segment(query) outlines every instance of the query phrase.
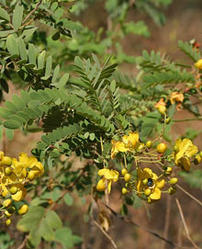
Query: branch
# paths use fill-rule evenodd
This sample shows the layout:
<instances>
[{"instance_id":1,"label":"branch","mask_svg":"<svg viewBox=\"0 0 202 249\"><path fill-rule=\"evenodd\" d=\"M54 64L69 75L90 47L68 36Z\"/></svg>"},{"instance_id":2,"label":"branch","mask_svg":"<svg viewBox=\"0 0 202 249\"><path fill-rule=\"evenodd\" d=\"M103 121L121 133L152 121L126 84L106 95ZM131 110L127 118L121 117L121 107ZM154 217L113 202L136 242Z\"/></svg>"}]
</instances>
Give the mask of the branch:
<instances>
[{"instance_id":1,"label":"branch","mask_svg":"<svg viewBox=\"0 0 202 249\"><path fill-rule=\"evenodd\" d=\"M194 242L191 237L189 233L189 231L185 220L181 206L179 200L176 198L175 197L176 202L181 218L185 231L186 234L188 239L194 247L194 248L199 249L200 249Z\"/></svg>"},{"instance_id":2,"label":"branch","mask_svg":"<svg viewBox=\"0 0 202 249\"><path fill-rule=\"evenodd\" d=\"M26 22L33 14L39 7L42 2L42 0L40 0L36 5L34 9L26 16L22 23L25 24L23 23L27 23Z\"/></svg>"},{"instance_id":3,"label":"branch","mask_svg":"<svg viewBox=\"0 0 202 249\"><path fill-rule=\"evenodd\" d=\"M124 221L124 222L132 224L146 232L150 233L151 234L157 238L164 241L165 242L174 248L174 247L184 249L192 249L189 247L184 247L177 244L166 238L165 238L159 234L150 230L147 229L143 227L127 217L121 215L117 213L110 207L105 204L105 205L111 212L114 216Z\"/></svg>"},{"instance_id":4,"label":"branch","mask_svg":"<svg viewBox=\"0 0 202 249\"><path fill-rule=\"evenodd\" d=\"M180 122L193 121L197 121L202 120L202 117L197 117L199 118L194 118L182 119L172 120L175 122Z\"/></svg>"},{"instance_id":5,"label":"branch","mask_svg":"<svg viewBox=\"0 0 202 249\"><path fill-rule=\"evenodd\" d=\"M185 190L184 191L184 187L183 189L180 185L176 184L177 187L188 196L196 202L201 206L202 206L202 202L195 197L191 194Z\"/></svg>"},{"instance_id":6,"label":"branch","mask_svg":"<svg viewBox=\"0 0 202 249\"><path fill-rule=\"evenodd\" d=\"M118 248L116 244L112 238L111 238L109 234L107 234L103 228L94 220L93 221L93 222L100 230L111 243L114 249L117 249Z\"/></svg>"},{"instance_id":7,"label":"branch","mask_svg":"<svg viewBox=\"0 0 202 249\"><path fill-rule=\"evenodd\" d=\"M26 244L28 239L28 235L26 235L24 239L17 249L22 249L26 248Z\"/></svg>"}]
</instances>

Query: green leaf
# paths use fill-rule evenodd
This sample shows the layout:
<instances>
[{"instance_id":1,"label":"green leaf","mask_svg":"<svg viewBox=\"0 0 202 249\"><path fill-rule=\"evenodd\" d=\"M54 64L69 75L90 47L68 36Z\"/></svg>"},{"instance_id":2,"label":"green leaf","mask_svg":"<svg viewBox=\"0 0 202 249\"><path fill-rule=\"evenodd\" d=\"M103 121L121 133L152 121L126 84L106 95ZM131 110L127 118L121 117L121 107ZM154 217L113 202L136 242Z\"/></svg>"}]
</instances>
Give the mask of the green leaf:
<instances>
[{"instance_id":1,"label":"green leaf","mask_svg":"<svg viewBox=\"0 0 202 249\"><path fill-rule=\"evenodd\" d=\"M74 247L74 245L80 243L82 240L79 236L73 235L71 230L69 229L71 228L64 227L62 228L61 228L57 230L56 229L55 236L55 241L57 241L62 244L64 249L66 249Z\"/></svg>"},{"instance_id":2,"label":"green leaf","mask_svg":"<svg viewBox=\"0 0 202 249\"><path fill-rule=\"evenodd\" d=\"M12 140L14 136L14 131L11 129L5 129L6 137L10 140Z\"/></svg>"},{"instance_id":3,"label":"green leaf","mask_svg":"<svg viewBox=\"0 0 202 249\"><path fill-rule=\"evenodd\" d=\"M52 83L54 83L58 78L60 70L60 65L57 65L54 70L52 79Z\"/></svg>"},{"instance_id":4,"label":"green leaf","mask_svg":"<svg viewBox=\"0 0 202 249\"><path fill-rule=\"evenodd\" d=\"M29 61L31 64L36 65L37 51L34 45L29 43L28 51L28 55Z\"/></svg>"},{"instance_id":5,"label":"green leaf","mask_svg":"<svg viewBox=\"0 0 202 249\"><path fill-rule=\"evenodd\" d=\"M59 84L55 84L57 88L61 88L65 86L69 78L69 74L67 73L65 73L61 78L58 83Z\"/></svg>"},{"instance_id":6,"label":"green leaf","mask_svg":"<svg viewBox=\"0 0 202 249\"><path fill-rule=\"evenodd\" d=\"M17 225L17 229L23 232L29 232L29 239L32 245L36 247L39 245L42 238L48 241L54 241L55 239L55 229L62 227L62 223L60 219L56 213L54 211L50 210L46 210L45 208L38 206L31 206L27 214L24 215Z\"/></svg>"},{"instance_id":7,"label":"green leaf","mask_svg":"<svg viewBox=\"0 0 202 249\"><path fill-rule=\"evenodd\" d=\"M180 172L179 175L184 178L184 179L190 186L194 188L198 188L202 190L202 170L200 169L196 170L195 170L191 172Z\"/></svg>"},{"instance_id":8,"label":"green leaf","mask_svg":"<svg viewBox=\"0 0 202 249\"><path fill-rule=\"evenodd\" d=\"M51 211L51 210L47 213L46 218L46 220L49 226L54 229L57 229L62 227L62 222L58 215L57 215L55 211Z\"/></svg>"},{"instance_id":9,"label":"green leaf","mask_svg":"<svg viewBox=\"0 0 202 249\"><path fill-rule=\"evenodd\" d=\"M22 24L23 12L24 9L22 5L17 4L14 10L13 14L12 23L14 27L15 30L19 30L18 29L21 25Z\"/></svg>"},{"instance_id":10,"label":"green leaf","mask_svg":"<svg viewBox=\"0 0 202 249\"><path fill-rule=\"evenodd\" d=\"M150 35L150 33L148 29L148 28L143 21L139 21L135 23L131 21L132 22L124 23L123 27L126 34L132 33L137 35L141 35L147 37L151 36Z\"/></svg>"},{"instance_id":11,"label":"green leaf","mask_svg":"<svg viewBox=\"0 0 202 249\"><path fill-rule=\"evenodd\" d=\"M43 51L39 54L38 59L38 69L43 69L44 68L44 64L45 60L46 51Z\"/></svg>"},{"instance_id":12,"label":"green leaf","mask_svg":"<svg viewBox=\"0 0 202 249\"><path fill-rule=\"evenodd\" d=\"M71 206L73 204L73 200L72 196L68 193L66 194L65 194L64 198L64 202L69 206Z\"/></svg>"},{"instance_id":13,"label":"green leaf","mask_svg":"<svg viewBox=\"0 0 202 249\"><path fill-rule=\"evenodd\" d=\"M27 60L27 52L25 44L22 38L19 38L18 41L19 50L20 56L22 60Z\"/></svg>"},{"instance_id":14,"label":"green leaf","mask_svg":"<svg viewBox=\"0 0 202 249\"><path fill-rule=\"evenodd\" d=\"M21 125L21 123L19 121L15 120L11 120L13 119L6 121L3 123L4 127L11 129L16 129L20 127Z\"/></svg>"},{"instance_id":15,"label":"green leaf","mask_svg":"<svg viewBox=\"0 0 202 249\"><path fill-rule=\"evenodd\" d=\"M5 37L6 37L10 34L14 33L14 31L12 30L8 30L6 31L0 31L0 38Z\"/></svg>"},{"instance_id":16,"label":"green leaf","mask_svg":"<svg viewBox=\"0 0 202 249\"><path fill-rule=\"evenodd\" d=\"M49 56L46 61L46 63L45 76L41 78L44 80L46 80L51 76L52 70L52 56Z\"/></svg>"},{"instance_id":17,"label":"green leaf","mask_svg":"<svg viewBox=\"0 0 202 249\"><path fill-rule=\"evenodd\" d=\"M178 43L178 47L188 56L194 61L197 62L195 61L199 60L201 56L199 51L195 49L193 49L192 45L187 42L179 41Z\"/></svg>"},{"instance_id":18,"label":"green leaf","mask_svg":"<svg viewBox=\"0 0 202 249\"><path fill-rule=\"evenodd\" d=\"M6 40L6 46L8 50L11 55L19 55L18 46L17 39L16 41L16 36L12 34L8 36Z\"/></svg>"},{"instance_id":19,"label":"green leaf","mask_svg":"<svg viewBox=\"0 0 202 249\"><path fill-rule=\"evenodd\" d=\"M5 20L10 21L10 17L6 10L4 10L4 9L0 7L0 19L4 19Z\"/></svg>"}]
</instances>

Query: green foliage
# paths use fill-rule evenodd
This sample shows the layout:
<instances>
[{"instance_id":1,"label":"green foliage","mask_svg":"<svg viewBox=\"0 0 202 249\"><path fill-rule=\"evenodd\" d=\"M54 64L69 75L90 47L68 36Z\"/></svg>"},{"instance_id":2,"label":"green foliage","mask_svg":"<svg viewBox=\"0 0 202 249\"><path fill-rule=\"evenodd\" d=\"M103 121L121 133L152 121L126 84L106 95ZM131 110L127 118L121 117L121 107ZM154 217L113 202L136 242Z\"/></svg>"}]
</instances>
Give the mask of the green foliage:
<instances>
[{"instance_id":1,"label":"green foliage","mask_svg":"<svg viewBox=\"0 0 202 249\"><path fill-rule=\"evenodd\" d=\"M189 173L184 172L180 172L179 174L191 187L196 188L202 189L202 170L198 169L200 170L195 170Z\"/></svg>"},{"instance_id":2,"label":"green foliage","mask_svg":"<svg viewBox=\"0 0 202 249\"><path fill-rule=\"evenodd\" d=\"M54 241L59 242L63 244L64 248L70 248L81 241L79 237L72 234L71 230L69 228L63 227L62 226L62 222L59 217L54 211L50 210L46 210L45 208L38 206L32 206L27 214L18 222L17 227L19 230L25 232L29 232L29 237L33 246L37 247L40 243L42 238L47 241ZM68 246L67 241L69 241L69 246L71 247L66 247Z\"/></svg>"},{"instance_id":3,"label":"green foliage","mask_svg":"<svg viewBox=\"0 0 202 249\"><path fill-rule=\"evenodd\" d=\"M14 244L14 240L12 240L9 234L3 231L1 231L0 234L0 245L2 249L8 249Z\"/></svg>"},{"instance_id":4,"label":"green foliage","mask_svg":"<svg viewBox=\"0 0 202 249\"><path fill-rule=\"evenodd\" d=\"M194 61L196 61L200 59L201 58L200 51L196 50L198 49L193 49L192 45L187 42L185 42L179 41L178 43L178 47L187 55Z\"/></svg>"},{"instance_id":5,"label":"green foliage","mask_svg":"<svg viewBox=\"0 0 202 249\"><path fill-rule=\"evenodd\" d=\"M145 75L143 79L145 86L145 87L149 87L154 86L160 84L164 84L169 83L174 84L186 82L194 82L194 78L192 74L185 71L181 72L177 72L177 71L175 72L169 72L157 73L153 74Z\"/></svg>"},{"instance_id":6,"label":"green foliage","mask_svg":"<svg viewBox=\"0 0 202 249\"><path fill-rule=\"evenodd\" d=\"M143 144L149 140L156 141L166 140L168 144L172 144L171 128L175 121L173 118L179 105L194 114L196 118L201 118L198 106L192 103L194 97L200 99L201 89L198 85L200 71L196 68L192 70L194 65L187 65L174 61L165 54L153 51L143 51L142 56L136 57L128 55L124 52L122 41L127 39L127 35L139 35L149 38L150 32L146 22L132 20L133 9L147 13L158 26L164 24L165 20L162 9L170 4L172 0L149 0L129 1L107 0L101 6L107 14L106 20L102 20L103 26L93 27L94 32L78 21L72 21L80 12L90 11L90 7L99 3L93 0L63 1L48 0L36 1L19 0L13 1L2 0L0 10L0 20L2 28L0 32L0 99L3 103L0 108L0 137L12 140L15 130L20 129L26 134L34 132L40 132L41 137L32 149L32 153L44 166L44 175L34 180L32 185L24 184L31 200L29 211L17 222L17 229L28 236L29 247L40 248L40 243L55 248L59 244L64 248L72 248L83 241L80 237L73 234L71 229L62 223L62 215L61 208L73 209L78 197L86 198L89 194L95 202L104 195L96 190L97 176L98 169L116 167L119 171L123 162L118 148L116 160L112 160L112 144L132 132L138 132L140 136L135 151L139 157L142 145L147 155L149 148ZM143 204L137 192L131 195L127 194L123 196L122 213L127 214L128 210L127 206L131 205L137 208ZM179 174L192 186L201 188L201 172L196 170L189 174L185 173ZM179 41L179 48L195 62L200 58L200 52L187 43ZM137 172L133 171L134 155L128 157L131 152L125 151L123 163L127 163L134 181L128 183L134 190L137 179ZM136 63L137 69L133 75L126 74L117 66L123 62ZM12 248L12 240L2 232L0 236L1 248ZM7 99L8 88L13 84L18 88L17 92ZM199 132L189 129L184 136L191 139L195 138ZM160 112L155 105L160 100L164 102L165 112ZM166 165L167 155L172 165L171 152L170 147L162 160ZM183 95L183 100L171 99L172 92ZM161 154L152 155L153 159L159 161ZM93 217L91 205L88 211L89 218ZM124 180L121 176L121 185ZM146 162L150 159L148 155Z\"/></svg>"}]
</instances>

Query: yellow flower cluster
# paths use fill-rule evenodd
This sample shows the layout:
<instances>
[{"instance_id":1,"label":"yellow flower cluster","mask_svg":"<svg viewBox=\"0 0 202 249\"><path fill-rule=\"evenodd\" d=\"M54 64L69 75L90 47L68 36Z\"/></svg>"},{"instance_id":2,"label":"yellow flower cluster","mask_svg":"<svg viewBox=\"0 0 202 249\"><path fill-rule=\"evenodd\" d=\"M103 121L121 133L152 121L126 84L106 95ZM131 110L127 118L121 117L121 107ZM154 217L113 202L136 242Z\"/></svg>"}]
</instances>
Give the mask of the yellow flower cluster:
<instances>
[{"instance_id":1,"label":"yellow flower cluster","mask_svg":"<svg viewBox=\"0 0 202 249\"><path fill-rule=\"evenodd\" d=\"M120 173L117 170L105 168L99 170L98 174L101 178L98 182L96 188L99 191L105 191L108 195L111 191L112 183L119 182L124 185L121 190L123 195L128 194L131 192L135 192L140 197L150 203L161 199L162 193L173 194L176 190L176 185L179 179L175 177L174 167L177 166L186 171L189 171L192 162L199 164L202 159L202 152L199 152L197 146L193 144L191 140L187 138L177 140L172 153L167 149L167 145L163 142L155 143L155 140L149 140L144 144L139 141L139 134L136 132L129 132L129 134L122 137L120 141L112 140L111 158L114 159L118 152L132 152L124 155L121 159L121 156L117 159L123 160L122 165L125 164ZM161 172L159 175L151 168L141 165L145 163L155 164L153 166ZM127 160L130 164L129 168L127 165ZM129 157L129 160L125 157Z\"/></svg>"},{"instance_id":2,"label":"yellow flower cluster","mask_svg":"<svg viewBox=\"0 0 202 249\"><path fill-rule=\"evenodd\" d=\"M165 185L165 181L164 179L160 179L150 168L143 168L145 169L138 168L137 175L136 189L138 196L142 197L143 193L147 198L149 203L150 202L154 200L159 200L161 197L161 190Z\"/></svg>"},{"instance_id":3,"label":"yellow flower cluster","mask_svg":"<svg viewBox=\"0 0 202 249\"><path fill-rule=\"evenodd\" d=\"M175 162L176 165L180 167L186 171L189 171L190 169L191 164L190 159L197 154L198 150L197 146L193 145L192 141L189 139L185 138L182 140L183 139L178 139L176 142L174 149L174 154L173 154Z\"/></svg>"},{"instance_id":4,"label":"yellow flower cluster","mask_svg":"<svg viewBox=\"0 0 202 249\"><path fill-rule=\"evenodd\" d=\"M42 164L34 157L29 157L26 153L21 153L18 160L15 158L11 158L5 155L1 150L0 153L0 194L2 197L2 203L3 209L7 208L4 213L5 217L10 217L15 211L15 207L11 205L14 202L18 202L24 199L26 194L26 190L25 185L40 176L44 173L44 168ZM23 214L27 212L28 206L25 204L18 209L18 214ZM8 225L11 223L9 221L5 223Z\"/></svg>"},{"instance_id":5,"label":"yellow flower cluster","mask_svg":"<svg viewBox=\"0 0 202 249\"><path fill-rule=\"evenodd\" d=\"M112 140L112 147L111 154L111 158L114 159L117 153L122 152L126 152L131 151L135 149L139 141L139 134L136 132L130 132L129 135L124 135L121 140L121 141Z\"/></svg>"},{"instance_id":6,"label":"yellow flower cluster","mask_svg":"<svg viewBox=\"0 0 202 249\"><path fill-rule=\"evenodd\" d=\"M102 177L98 182L96 187L98 191L105 191L106 188L109 194L111 191L111 186L113 182L117 182L119 177L119 172L115 170L112 170L104 168L104 169L99 170L98 173L99 176L103 176Z\"/></svg>"}]
</instances>

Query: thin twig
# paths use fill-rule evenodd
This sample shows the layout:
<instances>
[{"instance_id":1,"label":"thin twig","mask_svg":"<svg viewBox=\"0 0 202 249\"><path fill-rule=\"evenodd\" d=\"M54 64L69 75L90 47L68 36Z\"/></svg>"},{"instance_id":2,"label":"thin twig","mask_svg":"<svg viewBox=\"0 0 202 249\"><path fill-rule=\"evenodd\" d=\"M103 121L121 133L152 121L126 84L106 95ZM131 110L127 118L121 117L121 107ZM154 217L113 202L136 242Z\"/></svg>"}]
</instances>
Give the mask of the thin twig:
<instances>
[{"instance_id":1,"label":"thin twig","mask_svg":"<svg viewBox=\"0 0 202 249\"><path fill-rule=\"evenodd\" d=\"M79 175L75 180L75 181L70 184L70 185L66 187L65 191L60 195L62 196L58 196L60 197L55 201L54 202L51 207L51 209L54 209L57 203L64 197L66 193L68 193L71 189L72 188L77 184L79 180L83 175L85 171L85 167L80 169L82 170L81 171Z\"/></svg>"},{"instance_id":2,"label":"thin twig","mask_svg":"<svg viewBox=\"0 0 202 249\"><path fill-rule=\"evenodd\" d=\"M112 239L108 233L106 233L104 229L94 220L93 221L93 222L100 230L111 243L113 247L113 248L117 249L118 248L116 244L113 239Z\"/></svg>"},{"instance_id":3,"label":"thin twig","mask_svg":"<svg viewBox=\"0 0 202 249\"><path fill-rule=\"evenodd\" d=\"M22 243L20 244L22 245L18 245L20 246L16 249L23 249L27 246L26 245L28 239L28 235L26 235Z\"/></svg>"},{"instance_id":4,"label":"thin twig","mask_svg":"<svg viewBox=\"0 0 202 249\"><path fill-rule=\"evenodd\" d=\"M27 23L26 22L33 14L39 7L42 2L42 0L40 0L36 5L34 9L26 16L22 23L25 24L23 23Z\"/></svg>"},{"instance_id":5,"label":"thin twig","mask_svg":"<svg viewBox=\"0 0 202 249\"><path fill-rule=\"evenodd\" d=\"M3 133L2 137L3 135L2 140L2 149L5 155L7 152L7 146L6 133L4 127L3 129Z\"/></svg>"},{"instance_id":6,"label":"thin twig","mask_svg":"<svg viewBox=\"0 0 202 249\"><path fill-rule=\"evenodd\" d=\"M184 191L184 187L183 189L179 184L176 184L177 187L188 196L195 201L201 206L202 206L202 202L195 197L191 194L185 190Z\"/></svg>"},{"instance_id":7,"label":"thin twig","mask_svg":"<svg viewBox=\"0 0 202 249\"><path fill-rule=\"evenodd\" d=\"M195 118L181 119L173 120L173 122L180 122L193 121L197 121L202 120L202 117L197 117L199 118Z\"/></svg>"},{"instance_id":8,"label":"thin twig","mask_svg":"<svg viewBox=\"0 0 202 249\"><path fill-rule=\"evenodd\" d=\"M167 238L168 236L168 234L170 222L171 206L171 197L172 196L168 195L166 201L166 207L165 222L163 236L163 237ZM162 245L162 249L166 248L166 244L165 243Z\"/></svg>"},{"instance_id":9,"label":"thin twig","mask_svg":"<svg viewBox=\"0 0 202 249\"><path fill-rule=\"evenodd\" d=\"M176 198L175 197L176 202L181 218L185 231L186 234L188 239L194 247L194 248L199 249L200 249L194 242L191 237L189 233L189 231L185 220L181 206L179 200Z\"/></svg>"},{"instance_id":10,"label":"thin twig","mask_svg":"<svg viewBox=\"0 0 202 249\"><path fill-rule=\"evenodd\" d=\"M117 213L110 207L106 205L105 205L111 212L114 216L124 221L124 222L129 223L143 230L144 231L149 233L159 239L162 240L174 248L174 247L184 249L190 249L193 247L189 248L191 247L185 247L181 246L174 242L173 242L170 240L166 238L165 238L159 234L143 227L127 217L121 215Z\"/></svg>"}]
</instances>

